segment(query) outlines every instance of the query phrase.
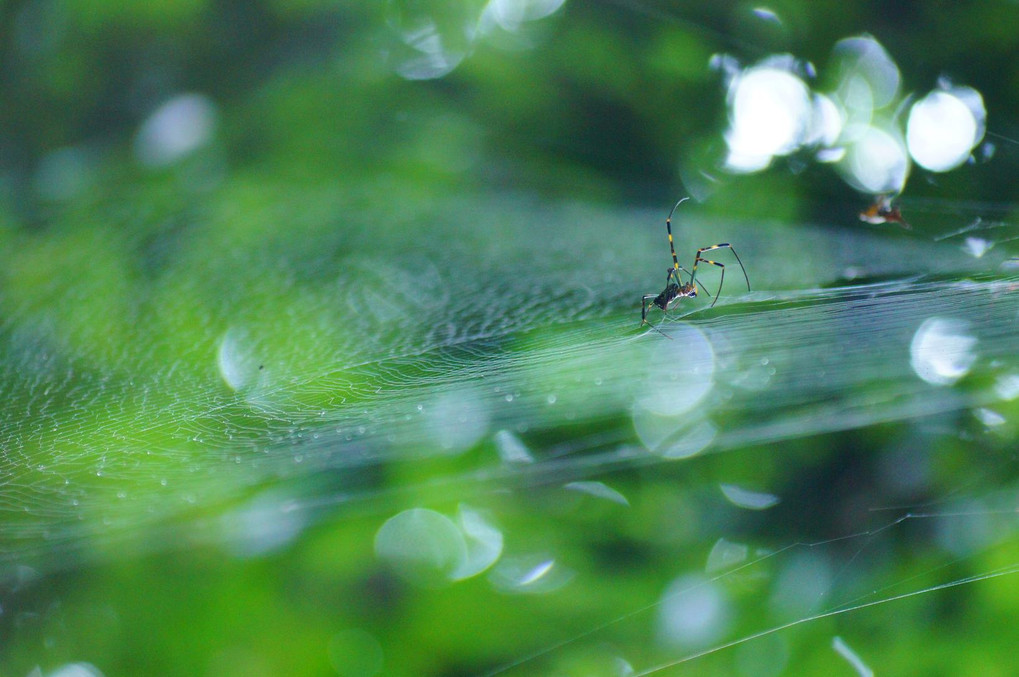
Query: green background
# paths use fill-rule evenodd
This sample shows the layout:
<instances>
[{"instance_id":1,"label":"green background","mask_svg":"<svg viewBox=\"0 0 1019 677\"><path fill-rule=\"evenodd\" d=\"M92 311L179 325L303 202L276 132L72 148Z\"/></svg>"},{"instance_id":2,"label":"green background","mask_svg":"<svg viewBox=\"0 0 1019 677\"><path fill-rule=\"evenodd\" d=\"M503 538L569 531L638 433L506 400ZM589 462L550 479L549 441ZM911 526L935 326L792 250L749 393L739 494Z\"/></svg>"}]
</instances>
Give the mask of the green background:
<instances>
[{"instance_id":1,"label":"green background","mask_svg":"<svg viewBox=\"0 0 1019 677\"><path fill-rule=\"evenodd\" d=\"M680 674L853 674L835 645L848 645L870 669L887 674L1009 674L1014 670L1016 537L1016 211L1019 7L1015 2L777 2L771 20L744 3L568 2L547 17L479 31L486 2L146 2L38 0L4 4L0 24L0 673L140 675L639 674L657 667ZM858 221L869 202L805 148L752 175L722 172L727 109L722 74L709 63L724 53L746 66L780 53L814 64L818 92L833 88L832 47L842 38L871 34L900 68L904 101L948 78L983 95L989 134L970 163L942 175L914 168L900 201L912 230ZM658 293L669 258L661 222L692 176L710 177L711 191L677 210L673 228L683 266L697 247L731 241L748 269L750 293L730 257L718 304L687 298L657 322L668 337L638 327L640 295ZM165 162L145 162L143 127L161 104L195 93L208 130L197 147ZM933 325L963 340L939 347L974 357L957 382L932 386L910 365L918 335ZM428 80L403 77L421 59L420 36L440 39L456 66ZM760 510L732 500L731 486L778 503ZM464 546L490 566L460 577Z\"/></svg>"}]
</instances>

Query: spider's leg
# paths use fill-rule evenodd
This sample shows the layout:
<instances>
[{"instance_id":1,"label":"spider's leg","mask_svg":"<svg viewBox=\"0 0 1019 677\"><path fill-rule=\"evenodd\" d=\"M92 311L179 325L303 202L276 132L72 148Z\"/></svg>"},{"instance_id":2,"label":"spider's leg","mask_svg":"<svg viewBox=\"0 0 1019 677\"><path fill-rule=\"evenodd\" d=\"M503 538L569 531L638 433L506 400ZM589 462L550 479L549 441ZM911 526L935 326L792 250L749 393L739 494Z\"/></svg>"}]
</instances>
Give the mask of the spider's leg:
<instances>
[{"instance_id":1,"label":"spider's leg","mask_svg":"<svg viewBox=\"0 0 1019 677\"><path fill-rule=\"evenodd\" d=\"M744 274L749 292L750 288L749 279L745 269L738 255L729 243L721 243L714 245L698 249L693 266L693 274L691 277L691 284L693 284L693 279L696 273L697 263L704 262L721 267L722 273L718 290L711 305L715 305L720 294L722 286L724 282L724 275L725 265L702 257L703 252L724 248L728 248L734 255Z\"/></svg>"},{"instance_id":2,"label":"spider's leg","mask_svg":"<svg viewBox=\"0 0 1019 677\"><path fill-rule=\"evenodd\" d=\"M664 333L659 327L648 323L648 326L659 333L663 336L673 341L673 337L669 336L670 335Z\"/></svg>"},{"instance_id":3,"label":"spider's leg","mask_svg":"<svg viewBox=\"0 0 1019 677\"><path fill-rule=\"evenodd\" d=\"M695 259L694 266L695 271L698 262L703 262L718 266L722 269L718 291L715 296L710 307L714 306L720 294L721 289L724 283L724 278L725 268L724 264L703 258L699 256Z\"/></svg>"},{"instance_id":4,"label":"spider's leg","mask_svg":"<svg viewBox=\"0 0 1019 677\"><path fill-rule=\"evenodd\" d=\"M648 300L653 300L658 295L652 294L647 294L642 296L642 316L641 327L645 324L649 324L646 319L647 314L648 310Z\"/></svg>"},{"instance_id":5,"label":"spider's leg","mask_svg":"<svg viewBox=\"0 0 1019 677\"><path fill-rule=\"evenodd\" d=\"M750 288L750 285L748 276L740 258L730 243L721 243L708 247L698 249L697 253L697 257L700 258L703 252L723 248L728 248L733 254L741 268L744 274L748 289L749 292Z\"/></svg>"},{"instance_id":6,"label":"spider's leg","mask_svg":"<svg viewBox=\"0 0 1019 677\"><path fill-rule=\"evenodd\" d=\"M672 276L675 281L679 286L683 286L684 283L682 277L681 272L686 274L688 277L692 276L691 271L680 265L676 265L672 270Z\"/></svg>"},{"instance_id":7,"label":"spider's leg","mask_svg":"<svg viewBox=\"0 0 1019 677\"><path fill-rule=\"evenodd\" d=\"M677 284L682 285L682 280L680 276L678 268L671 267L667 269L667 277L665 285L666 289L675 278Z\"/></svg>"},{"instance_id":8,"label":"spider's leg","mask_svg":"<svg viewBox=\"0 0 1019 677\"><path fill-rule=\"evenodd\" d=\"M685 271L691 279L691 285L693 282L693 275L684 268L680 268ZM709 296L713 296L712 295L706 285L705 286L702 281L701 286L705 287L705 291L707 291ZM703 260L705 259L701 259L697 258L699 259L695 259L694 265L694 269L696 269L696 264L698 260ZM720 289L719 287L719 291L720 293Z\"/></svg>"},{"instance_id":9,"label":"spider's leg","mask_svg":"<svg viewBox=\"0 0 1019 677\"><path fill-rule=\"evenodd\" d=\"M646 324L652 329L672 340L672 337L662 332L660 328L646 321L646 316L648 308L648 300L656 298L656 295L652 294L642 296L642 321L640 326ZM664 315L663 317L663 323L664 321Z\"/></svg>"},{"instance_id":10,"label":"spider's leg","mask_svg":"<svg viewBox=\"0 0 1019 677\"><path fill-rule=\"evenodd\" d=\"M678 270L680 268L673 244L673 237L671 229L671 219L676 209L681 204L688 199L688 197L684 197L675 204L666 220L668 239L673 260L674 260L674 268ZM680 280L678 284L683 284Z\"/></svg>"}]
</instances>

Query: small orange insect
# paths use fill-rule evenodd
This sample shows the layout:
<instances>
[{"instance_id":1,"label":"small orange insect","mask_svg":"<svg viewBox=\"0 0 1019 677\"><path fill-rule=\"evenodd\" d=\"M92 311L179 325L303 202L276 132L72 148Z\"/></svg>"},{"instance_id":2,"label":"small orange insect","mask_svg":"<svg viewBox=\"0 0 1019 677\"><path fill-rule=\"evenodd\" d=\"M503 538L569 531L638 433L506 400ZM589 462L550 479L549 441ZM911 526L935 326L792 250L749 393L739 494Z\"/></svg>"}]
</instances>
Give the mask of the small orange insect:
<instances>
[{"instance_id":1,"label":"small orange insect","mask_svg":"<svg viewBox=\"0 0 1019 677\"><path fill-rule=\"evenodd\" d=\"M898 207L892 205L892 196L888 195L877 196L873 204L859 214L860 220L873 224L880 224L892 222L900 224L900 226L906 229L911 229L911 226L904 220Z\"/></svg>"}]
</instances>

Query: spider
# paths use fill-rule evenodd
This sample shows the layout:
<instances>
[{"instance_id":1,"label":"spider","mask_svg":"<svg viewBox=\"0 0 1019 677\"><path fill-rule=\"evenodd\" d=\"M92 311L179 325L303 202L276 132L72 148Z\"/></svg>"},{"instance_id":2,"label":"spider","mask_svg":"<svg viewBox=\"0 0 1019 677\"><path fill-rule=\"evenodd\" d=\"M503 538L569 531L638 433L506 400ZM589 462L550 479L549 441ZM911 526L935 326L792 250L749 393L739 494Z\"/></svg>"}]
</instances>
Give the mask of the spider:
<instances>
[{"instance_id":1,"label":"spider","mask_svg":"<svg viewBox=\"0 0 1019 677\"><path fill-rule=\"evenodd\" d=\"M651 306L655 306L665 312L672 303L678 299L697 296L698 288L695 282L698 262L703 262L717 266L722 269L719 287L712 302L711 307L717 302L724 280L725 266L721 263L701 257L704 252L717 249L728 248L734 255L744 274L749 292L750 284L744 267L738 255L729 243L722 243L698 249L692 266L692 270L688 271L679 264L674 248L671 227L671 219L677 207L689 198L685 197L677 202L666 220L669 243L674 265L667 270L667 277L665 289L659 294L647 294L642 297L642 319L641 326L648 323L646 318L649 310L649 300ZM690 278L689 282L684 283L681 272L685 272Z\"/></svg>"}]
</instances>

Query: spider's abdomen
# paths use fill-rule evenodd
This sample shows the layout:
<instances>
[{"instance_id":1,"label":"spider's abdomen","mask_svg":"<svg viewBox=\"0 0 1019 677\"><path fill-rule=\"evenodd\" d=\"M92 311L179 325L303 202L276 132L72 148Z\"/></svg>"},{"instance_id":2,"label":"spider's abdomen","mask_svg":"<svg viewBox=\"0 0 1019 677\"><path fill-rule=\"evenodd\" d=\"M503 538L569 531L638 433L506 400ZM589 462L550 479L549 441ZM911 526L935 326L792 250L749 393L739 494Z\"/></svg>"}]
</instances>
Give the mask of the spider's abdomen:
<instances>
[{"instance_id":1,"label":"spider's abdomen","mask_svg":"<svg viewBox=\"0 0 1019 677\"><path fill-rule=\"evenodd\" d=\"M676 283L671 283L653 300L653 304L664 311L675 298L680 295L680 288Z\"/></svg>"}]
</instances>

